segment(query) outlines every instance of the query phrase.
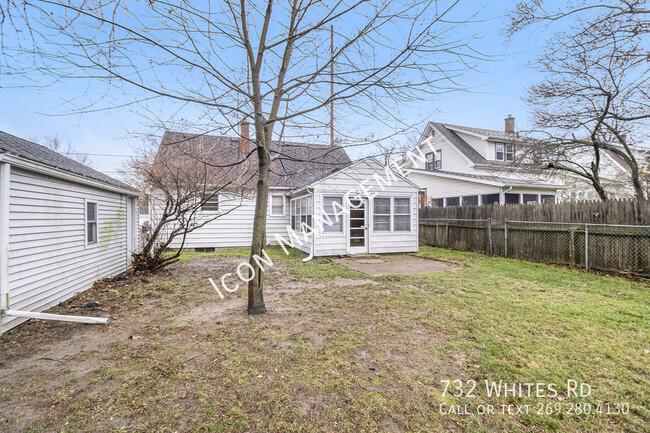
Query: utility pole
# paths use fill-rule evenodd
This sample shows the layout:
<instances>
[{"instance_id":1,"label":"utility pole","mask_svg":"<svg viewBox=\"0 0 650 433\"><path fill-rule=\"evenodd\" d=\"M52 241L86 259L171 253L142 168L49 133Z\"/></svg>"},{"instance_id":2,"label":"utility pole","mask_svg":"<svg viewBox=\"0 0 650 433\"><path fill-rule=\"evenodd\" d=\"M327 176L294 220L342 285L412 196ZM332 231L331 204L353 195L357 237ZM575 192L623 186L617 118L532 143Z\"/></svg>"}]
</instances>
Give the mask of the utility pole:
<instances>
[{"instance_id":1,"label":"utility pole","mask_svg":"<svg viewBox=\"0 0 650 433\"><path fill-rule=\"evenodd\" d=\"M330 52L331 56L330 63L330 88L331 92L330 109L330 145L334 146L335 142L334 137L334 56L334 40L333 25L331 25L330 30Z\"/></svg>"}]
</instances>

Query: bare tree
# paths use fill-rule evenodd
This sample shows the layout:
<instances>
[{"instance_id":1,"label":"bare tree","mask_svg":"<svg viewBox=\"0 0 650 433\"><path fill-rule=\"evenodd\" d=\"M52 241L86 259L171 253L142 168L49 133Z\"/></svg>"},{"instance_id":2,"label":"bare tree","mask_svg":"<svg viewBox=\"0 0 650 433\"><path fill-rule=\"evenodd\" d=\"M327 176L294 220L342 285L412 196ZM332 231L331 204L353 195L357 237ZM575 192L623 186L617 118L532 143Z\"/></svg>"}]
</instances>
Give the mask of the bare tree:
<instances>
[{"instance_id":1,"label":"bare tree","mask_svg":"<svg viewBox=\"0 0 650 433\"><path fill-rule=\"evenodd\" d=\"M644 130L650 117L650 72L647 61L648 12L641 1L614 1L595 4L588 2L572 2L553 11L546 10L542 1L521 2L513 14L509 32L511 36L529 26L540 23L572 18L574 23L554 35L542 57L538 60L536 67L547 78L530 88L526 100L532 106L534 127L544 137L527 148L532 160L554 170L560 170L574 174L588 181L603 201L609 196L602 178L605 157L617 160L629 171L629 180L636 198L643 201L646 197L640 176L638 151L634 145Z\"/></svg>"},{"instance_id":2,"label":"bare tree","mask_svg":"<svg viewBox=\"0 0 650 433\"><path fill-rule=\"evenodd\" d=\"M149 237L145 241L141 251L133 255L133 270L138 271L155 271L178 261L188 235L194 231L237 209L242 203L245 193L253 188L249 172L243 164L226 167L213 167L206 164L199 164L196 160L210 160L212 153L219 149L190 146L183 146L181 142L159 147L158 152L146 151L129 163L128 172L132 181L146 196L152 218ZM170 254L166 253L172 245L175 251Z\"/></svg>"},{"instance_id":3,"label":"bare tree","mask_svg":"<svg viewBox=\"0 0 650 433\"><path fill-rule=\"evenodd\" d=\"M16 31L3 41L6 68L14 74L31 71L33 58L40 69L58 78L103 79L109 86L127 89L131 103L137 102L151 113L150 100L160 99L191 111L197 129L204 133L227 129L245 119L251 121L255 130L254 141L257 158L257 189L250 263L252 273L248 288L248 310L250 314L266 312L262 291L263 277L255 257L261 255L265 237L272 139L331 129L326 110L336 102L337 118L367 116L376 122L403 127L406 122L399 116L400 106L458 88L458 77L481 56L467 45L471 35L461 39L454 30L470 23L479 8L459 9L459 0L342 0L326 3L310 0L290 0L282 1L224 0L204 3L156 1L134 3L121 0L20 0L0 4L0 14L6 24L20 30L26 25L30 32ZM332 36L337 47L326 50Z\"/></svg>"},{"instance_id":4,"label":"bare tree","mask_svg":"<svg viewBox=\"0 0 650 433\"><path fill-rule=\"evenodd\" d=\"M90 165L90 161L88 155L81 153L77 152L75 148L70 141L63 142L60 138L55 134L53 135L46 135L41 139L33 140L39 142L46 147L54 151L64 155L79 162L83 164Z\"/></svg>"}]
</instances>

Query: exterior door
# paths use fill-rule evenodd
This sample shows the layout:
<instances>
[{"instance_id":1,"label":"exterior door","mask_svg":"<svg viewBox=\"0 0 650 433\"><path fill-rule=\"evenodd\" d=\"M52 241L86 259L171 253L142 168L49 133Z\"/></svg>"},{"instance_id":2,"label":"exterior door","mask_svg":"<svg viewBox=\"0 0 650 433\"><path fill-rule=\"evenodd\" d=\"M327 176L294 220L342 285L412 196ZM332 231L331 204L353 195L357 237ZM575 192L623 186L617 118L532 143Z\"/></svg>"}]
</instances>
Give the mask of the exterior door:
<instances>
[{"instance_id":1,"label":"exterior door","mask_svg":"<svg viewBox=\"0 0 650 433\"><path fill-rule=\"evenodd\" d=\"M368 229L367 206L368 201L365 198L360 200L350 200L349 234L348 238L349 246L348 250L351 254L368 253Z\"/></svg>"}]
</instances>

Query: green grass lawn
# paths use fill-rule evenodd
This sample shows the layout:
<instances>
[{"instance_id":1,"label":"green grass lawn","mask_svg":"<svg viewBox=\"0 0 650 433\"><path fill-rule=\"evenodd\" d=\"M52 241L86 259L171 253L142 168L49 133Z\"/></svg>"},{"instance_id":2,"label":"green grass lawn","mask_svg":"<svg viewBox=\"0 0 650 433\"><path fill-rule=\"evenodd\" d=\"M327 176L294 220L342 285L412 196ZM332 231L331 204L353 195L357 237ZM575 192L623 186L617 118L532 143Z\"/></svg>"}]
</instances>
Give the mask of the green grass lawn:
<instances>
[{"instance_id":1,"label":"green grass lawn","mask_svg":"<svg viewBox=\"0 0 650 433\"><path fill-rule=\"evenodd\" d=\"M221 302L197 269L195 279L179 283L172 272L134 290L134 300L156 299L158 312L128 312L123 316L156 314L161 325L137 324L135 330L142 340L116 342L106 347L108 363L82 377L72 369L66 382L48 392L39 380L41 406L59 400L55 409L33 425L67 431L226 431L363 432L512 431L644 432L650 421L650 289L646 283L517 261L421 246L418 256L462 264L458 271L368 278L321 257L303 265L296 251L287 256L279 249L269 251L276 265L268 275L267 315L249 318L240 310L210 314L201 309L220 302L243 303L245 288ZM487 397L484 381L557 384L558 397ZM229 260L235 264L249 252L243 248L206 254L184 253L180 268ZM475 381L474 397L443 395L444 380L461 380L465 393ZM568 379L590 384L592 394L586 398L566 397ZM14 387L0 394L0 401L14 401L37 396L28 386L21 392ZM501 405L528 405L528 413L501 414ZM444 414L452 405L467 406L472 415ZM477 408L491 405L497 410L494 415L476 415ZM192 309L199 309L194 322L178 319ZM537 414L540 407L556 410L559 404L562 414ZM622 407L626 414L613 414Z\"/></svg>"}]
</instances>

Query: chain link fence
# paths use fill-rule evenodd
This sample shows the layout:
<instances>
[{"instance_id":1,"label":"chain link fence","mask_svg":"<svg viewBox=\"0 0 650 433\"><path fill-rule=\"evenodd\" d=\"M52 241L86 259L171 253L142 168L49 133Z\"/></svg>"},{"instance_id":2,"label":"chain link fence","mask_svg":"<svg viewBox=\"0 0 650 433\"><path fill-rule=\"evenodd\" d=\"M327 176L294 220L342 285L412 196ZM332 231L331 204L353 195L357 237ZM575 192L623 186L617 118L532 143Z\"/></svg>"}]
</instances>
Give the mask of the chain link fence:
<instances>
[{"instance_id":1,"label":"chain link fence","mask_svg":"<svg viewBox=\"0 0 650 433\"><path fill-rule=\"evenodd\" d=\"M455 219L432 218L419 220L420 243L464 251L474 251L530 261L571 266L604 271L633 274L646 277L650 276L650 226L566 223L550 222L479 219Z\"/></svg>"}]
</instances>

